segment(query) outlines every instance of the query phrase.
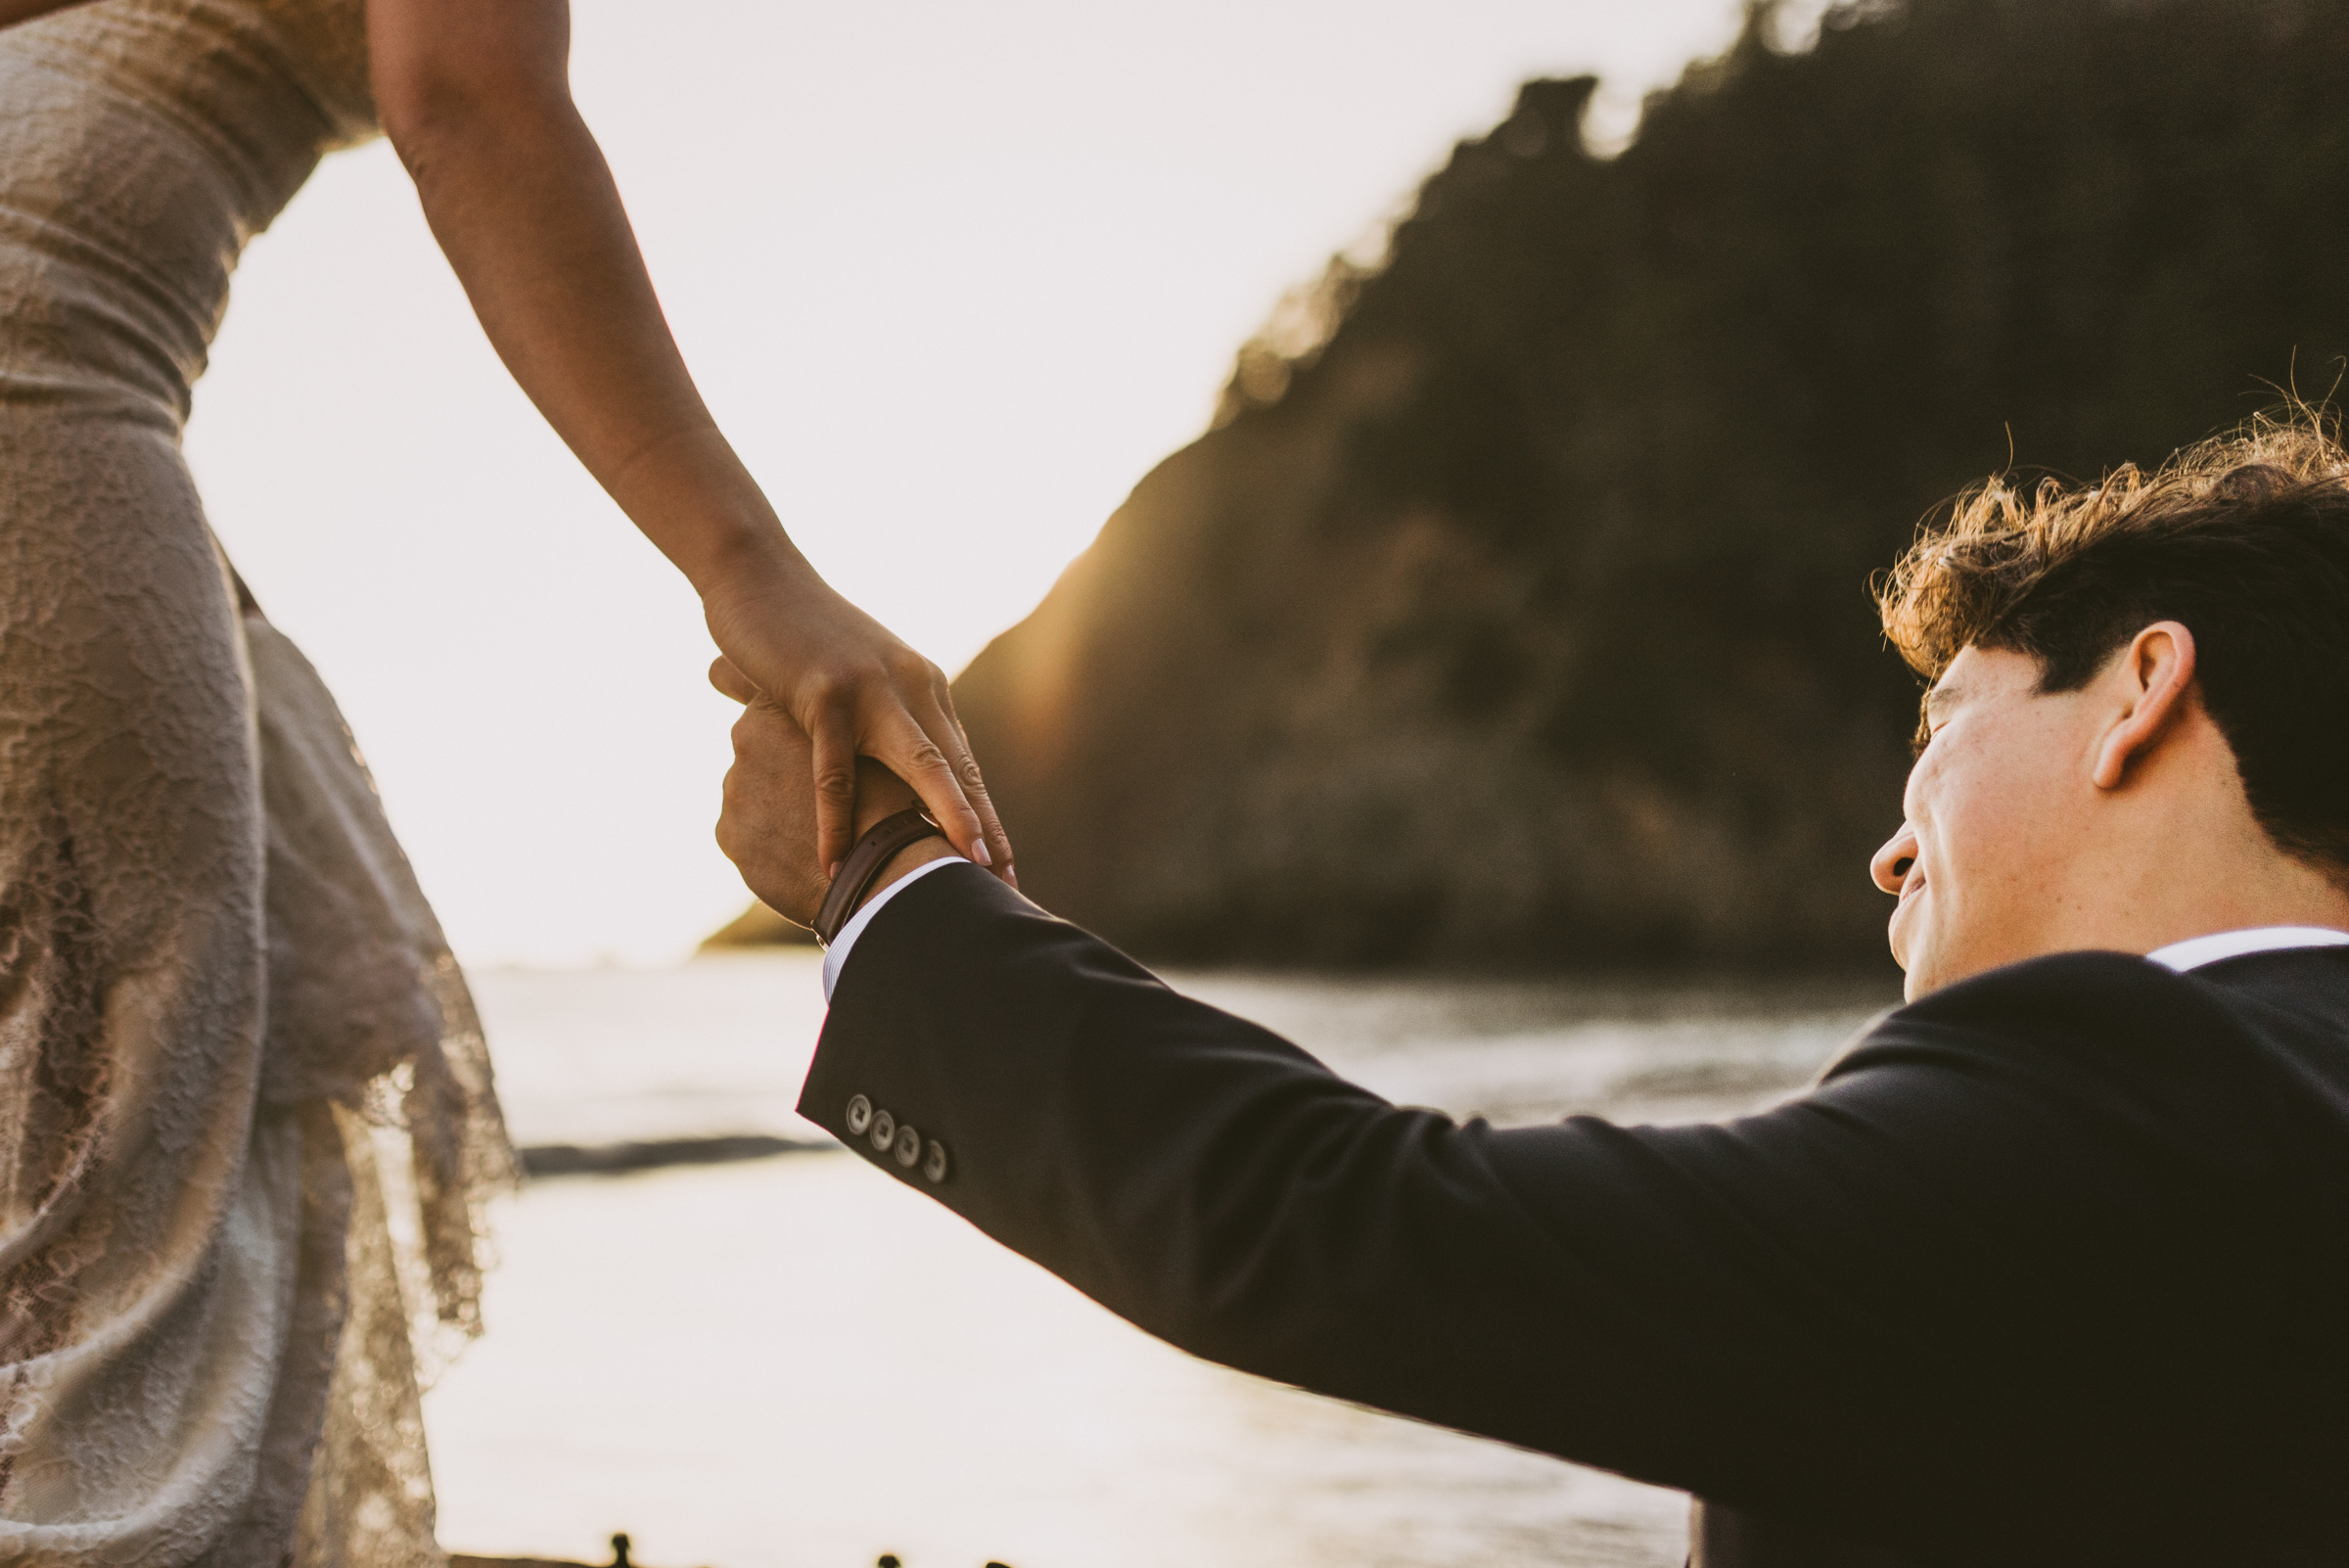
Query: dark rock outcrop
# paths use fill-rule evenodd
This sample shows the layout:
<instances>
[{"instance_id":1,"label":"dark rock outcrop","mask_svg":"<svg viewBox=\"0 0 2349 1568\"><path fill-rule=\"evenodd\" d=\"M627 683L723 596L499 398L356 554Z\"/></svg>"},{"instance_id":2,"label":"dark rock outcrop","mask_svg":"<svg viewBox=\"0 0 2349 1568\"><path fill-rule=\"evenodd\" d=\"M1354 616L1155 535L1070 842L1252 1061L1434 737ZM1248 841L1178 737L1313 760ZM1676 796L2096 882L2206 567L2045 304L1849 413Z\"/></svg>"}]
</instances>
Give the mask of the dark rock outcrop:
<instances>
[{"instance_id":1,"label":"dark rock outcrop","mask_svg":"<svg viewBox=\"0 0 2349 1568\"><path fill-rule=\"evenodd\" d=\"M524 1176L533 1179L557 1176L630 1175L651 1170L760 1160L788 1154L828 1151L839 1146L829 1139L786 1138L764 1133L730 1133L589 1145L546 1144L523 1146L516 1151Z\"/></svg>"},{"instance_id":2,"label":"dark rock outcrop","mask_svg":"<svg viewBox=\"0 0 2349 1568\"><path fill-rule=\"evenodd\" d=\"M697 950L704 952L781 946L813 946L817 945L813 932L809 928L794 923L760 900L754 900L753 904L740 915L703 940Z\"/></svg>"},{"instance_id":3,"label":"dark rock outcrop","mask_svg":"<svg viewBox=\"0 0 2349 1568\"><path fill-rule=\"evenodd\" d=\"M1584 149L1588 80L1529 83L1510 118L1430 178L1377 269L1339 265L1244 350L1217 429L1155 470L1031 617L984 651L955 694L1037 899L1150 957L1203 961L1552 966L1881 964L1885 900L1865 881L1865 854L1896 824L1917 686L1882 647L1864 582L1896 555L1929 507L2010 458L2080 476L2165 452L2246 415L2292 379L2321 397L2349 340L2349 11L2289 0L1918 0L1839 10L1812 52L1777 53L1763 11L1734 49L1652 100L1635 143L1612 160Z\"/></svg>"}]
</instances>

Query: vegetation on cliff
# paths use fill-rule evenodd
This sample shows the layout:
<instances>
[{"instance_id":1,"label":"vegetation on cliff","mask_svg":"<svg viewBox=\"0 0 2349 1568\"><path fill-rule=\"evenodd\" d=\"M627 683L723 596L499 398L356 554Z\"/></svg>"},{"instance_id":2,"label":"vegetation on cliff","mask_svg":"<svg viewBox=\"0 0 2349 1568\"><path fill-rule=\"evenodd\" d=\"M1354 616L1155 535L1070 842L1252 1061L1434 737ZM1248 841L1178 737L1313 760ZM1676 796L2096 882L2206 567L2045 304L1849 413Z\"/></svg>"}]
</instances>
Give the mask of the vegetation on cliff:
<instances>
[{"instance_id":1,"label":"vegetation on cliff","mask_svg":"<svg viewBox=\"0 0 2349 1568\"><path fill-rule=\"evenodd\" d=\"M1581 135L1590 80L1532 82L1494 133L1455 149L1373 269L1338 264L1243 351L1216 429L1153 472L1038 609L973 662L955 695L1037 899L1150 957L1201 961L1579 966L1881 963L1885 900L1865 880L1865 854L1897 822L1917 687L1882 645L1865 588L1937 501L2010 462L2080 476L2160 456L2297 386L2322 397L2349 339L2349 10L2290 0L1912 0L1833 11L1815 49L1782 53L1766 5L1731 51L1654 98L1629 150L1593 157Z\"/></svg>"}]
</instances>

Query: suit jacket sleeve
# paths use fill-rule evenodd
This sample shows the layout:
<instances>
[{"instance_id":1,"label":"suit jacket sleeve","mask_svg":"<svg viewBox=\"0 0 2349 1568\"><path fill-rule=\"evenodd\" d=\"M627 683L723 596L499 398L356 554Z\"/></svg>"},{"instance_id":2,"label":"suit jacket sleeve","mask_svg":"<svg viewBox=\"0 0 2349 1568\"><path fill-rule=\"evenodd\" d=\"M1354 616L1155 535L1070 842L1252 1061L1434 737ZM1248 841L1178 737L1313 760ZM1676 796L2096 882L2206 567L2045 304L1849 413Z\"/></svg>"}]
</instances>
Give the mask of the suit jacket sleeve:
<instances>
[{"instance_id":1,"label":"suit jacket sleeve","mask_svg":"<svg viewBox=\"0 0 2349 1568\"><path fill-rule=\"evenodd\" d=\"M2066 1507L2083 1499L2082 1442L2139 1481L2145 1458L2112 1436L2108 1387L2191 1325L2142 1295L2227 1262L2229 1216L2267 1174L2258 1156L2211 1157L2207 1147L2255 1148L2262 1107L2171 1039L2200 1001L2190 988L2136 959L2091 954L2026 965L1887 1016L1822 1085L1772 1112L1718 1125L1624 1129L1591 1118L1510 1130L1384 1102L1266 1030L1175 993L1107 945L1040 911L977 868L951 867L909 889L863 936L841 978L800 1109L871 1160L1155 1335L1230 1366L1748 1506L1912 1524L1956 1491L2024 1509L2057 1464ZM846 1110L858 1095L949 1151L946 1179L935 1183L850 1134Z\"/></svg>"}]
</instances>

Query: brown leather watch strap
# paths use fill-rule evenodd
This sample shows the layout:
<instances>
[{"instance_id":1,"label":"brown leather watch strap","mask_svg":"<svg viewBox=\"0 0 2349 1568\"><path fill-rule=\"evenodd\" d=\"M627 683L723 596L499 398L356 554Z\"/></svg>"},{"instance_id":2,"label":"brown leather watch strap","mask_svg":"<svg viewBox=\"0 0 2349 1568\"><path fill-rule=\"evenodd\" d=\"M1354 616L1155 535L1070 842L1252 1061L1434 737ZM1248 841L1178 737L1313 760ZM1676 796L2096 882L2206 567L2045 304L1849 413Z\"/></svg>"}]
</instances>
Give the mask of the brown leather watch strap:
<instances>
[{"instance_id":1,"label":"brown leather watch strap","mask_svg":"<svg viewBox=\"0 0 2349 1568\"><path fill-rule=\"evenodd\" d=\"M866 889L898 852L928 836L944 836L942 829L918 807L889 816L869 829L855 845L833 881L811 924L818 941L828 946L856 908Z\"/></svg>"}]
</instances>

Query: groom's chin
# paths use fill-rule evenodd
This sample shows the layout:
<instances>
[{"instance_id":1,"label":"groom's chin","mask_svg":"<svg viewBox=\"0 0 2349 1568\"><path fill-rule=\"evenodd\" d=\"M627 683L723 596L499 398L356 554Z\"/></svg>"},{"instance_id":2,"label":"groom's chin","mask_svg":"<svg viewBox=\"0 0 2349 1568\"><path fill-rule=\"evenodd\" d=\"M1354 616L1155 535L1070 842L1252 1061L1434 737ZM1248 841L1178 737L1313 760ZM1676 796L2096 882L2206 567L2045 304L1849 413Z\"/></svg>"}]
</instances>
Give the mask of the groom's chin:
<instances>
[{"instance_id":1,"label":"groom's chin","mask_svg":"<svg viewBox=\"0 0 2349 1568\"><path fill-rule=\"evenodd\" d=\"M1888 938L1894 960L1905 971L1904 992L1906 999L1914 1001L1939 986L1936 944L1923 894L1902 902L1888 922Z\"/></svg>"}]
</instances>

